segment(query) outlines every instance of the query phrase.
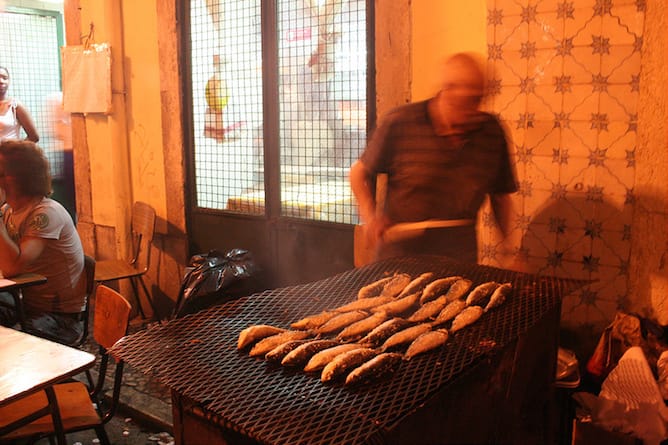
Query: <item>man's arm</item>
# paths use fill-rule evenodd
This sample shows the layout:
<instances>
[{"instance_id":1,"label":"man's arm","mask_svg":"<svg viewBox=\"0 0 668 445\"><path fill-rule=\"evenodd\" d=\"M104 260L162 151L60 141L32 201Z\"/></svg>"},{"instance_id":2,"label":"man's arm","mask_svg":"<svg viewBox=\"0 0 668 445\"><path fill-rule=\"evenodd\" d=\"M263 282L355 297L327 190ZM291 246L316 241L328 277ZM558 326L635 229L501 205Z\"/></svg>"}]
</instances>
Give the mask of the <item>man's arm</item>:
<instances>
[{"instance_id":1,"label":"man's arm","mask_svg":"<svg viewBox=\"0 0 668 445\"><path fill-rule=\"evenodd\" d=\"M0 269L5 277L10 277L23 272L26 266L36 260L42 253L46 245L47 240L43 238L33 237L25 237L18 246L12 241L8 234L4 223L0 221Z\"/></svg>"},{"instance_id":2,"label":"man's arm","mask_svg":"<svg viewBox=\"0 0 668 445\"><path fill-rule=\"evenodd\" d=\"M26 139L35 142L39 142L39 135L37 131L33 120L30 114L27 110L23 105L19 104L16 109L17 119L26 133L27 136Z\"/></svg>"},{"instance_id":3,"label":"man's arm","mask_svg":"<svg viewBox=\"0 0 668 445\"><path fill-rule=\"evenodd\" d=\"M512 228L512 219L514 215L514 205L510 194L492 194L490 197L491 204L494 215L501 232L505 238L510 235Z\"/></svg>"},{"instance_id":4,"label":"man's arm","mask_svg":"<svg viewBox=\"0 0 668 445\"><path fill-rule=\"evenodd\" d=\"M358 160L352 164L349 175L349 178L352 191L357 201L361 221L368 223L375 215L375 201L372 188L371 173L362 161Z\"/></svg>"}]
</instances>

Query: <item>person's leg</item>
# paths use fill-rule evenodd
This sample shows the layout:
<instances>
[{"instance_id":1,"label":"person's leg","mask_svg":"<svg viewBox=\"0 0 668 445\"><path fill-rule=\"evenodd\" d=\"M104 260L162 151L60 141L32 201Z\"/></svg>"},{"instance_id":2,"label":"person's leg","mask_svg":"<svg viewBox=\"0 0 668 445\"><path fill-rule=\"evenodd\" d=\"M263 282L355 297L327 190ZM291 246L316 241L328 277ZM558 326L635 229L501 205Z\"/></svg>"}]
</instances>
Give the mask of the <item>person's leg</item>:
<instances>
[{"instance_id":1,"label":"person's leg","mask_svg":"<svg viewBox=\"0 0 668 445\"><path fill-rule=\"evenodd\" d=\"M83 332L83 321L79 319L78 314L43 313L37 314L27 314L24 331L40 337L48 339L63 344L70 345L75 345L80 338Z\"/></svg>"},{"instance_id":2,"label":"person's leg","mask_svg":"<svg viewBox=\"0 0 668 445\"><path fill-rule=\"evenodd\" d=\"M0 325L7 327L13 327L18 323L18 319L15 308L13 309L14 304L14 300L13 296L9 293L5 292L0 292Z\"/></svg>"}]
</instances>

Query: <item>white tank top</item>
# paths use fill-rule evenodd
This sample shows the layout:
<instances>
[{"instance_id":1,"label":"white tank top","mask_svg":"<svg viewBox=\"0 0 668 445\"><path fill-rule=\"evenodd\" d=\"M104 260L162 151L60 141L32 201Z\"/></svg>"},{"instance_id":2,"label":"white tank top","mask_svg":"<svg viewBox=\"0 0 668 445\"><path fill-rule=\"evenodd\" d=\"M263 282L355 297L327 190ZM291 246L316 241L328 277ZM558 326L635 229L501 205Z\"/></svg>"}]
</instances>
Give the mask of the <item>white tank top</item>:
<instances>
[{"instance_id":1,"label":"white tank top","mask_svg":"<svg viewBox=\"0 0 668 445\"><path fill-rule=\"evenodd\" d=\"M20 139L20 131L21 127L17 119L16 115L17 101L14 99L10 99L10 105L4 114L0 114L0 141L7 139Z\"/></svg>"}]
</instances>

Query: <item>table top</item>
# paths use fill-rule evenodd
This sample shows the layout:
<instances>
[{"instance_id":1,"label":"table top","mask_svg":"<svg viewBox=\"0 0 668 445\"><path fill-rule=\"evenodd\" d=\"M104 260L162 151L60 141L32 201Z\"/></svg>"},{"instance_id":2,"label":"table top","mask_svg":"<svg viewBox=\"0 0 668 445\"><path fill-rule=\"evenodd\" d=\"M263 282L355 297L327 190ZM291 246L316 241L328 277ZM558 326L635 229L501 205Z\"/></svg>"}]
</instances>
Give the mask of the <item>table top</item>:
<instances>
[{"instance_id":1,"label":"table top","mask_svg":"<svg viewBox=\"0 0 668 445\"><path fill-rule=\"evenodd\" d=\"M20 288L32 286L41 284L47 281L46 277L42 275L33 273L23 273L10 278L0 278L0 291L11 291Z\"/></svg>"},{"instance_id":2,"label":"table top","mask_svg":"<svg viewBox=\"0 0 668 445\"><path fill-rule=\"evenodd\" d=\"M0 406L76 374L91 367L95 361L95 356L87 352L41 338L16 330L0 326Z\"/></svg>"}]
</instances>

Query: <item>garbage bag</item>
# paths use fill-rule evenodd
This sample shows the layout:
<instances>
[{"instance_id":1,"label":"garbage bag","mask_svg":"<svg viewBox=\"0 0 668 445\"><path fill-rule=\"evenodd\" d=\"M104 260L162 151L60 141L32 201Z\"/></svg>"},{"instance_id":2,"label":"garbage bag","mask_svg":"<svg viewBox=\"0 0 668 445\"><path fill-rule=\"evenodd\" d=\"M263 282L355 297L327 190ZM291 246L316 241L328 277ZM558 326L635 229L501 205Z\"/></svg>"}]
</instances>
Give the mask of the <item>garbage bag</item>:
<instances>
[{"instance_id":1,"label":"garbage bag","mask_svg":"<svg viewBox=\"0 0 668 445\"><path fill-rule=\"evenodd\" d=\"M225 301L243 296L245 287L237 285L254 276L257 270L256 265L250 252L243 249L233 249L224 254L217 250L212 250L205 254L199 254L192 256L189 263L190 269L186 274L182 283L173 313L173 318L177 318L203 309Z\"/></svg>"}]
</instances>

